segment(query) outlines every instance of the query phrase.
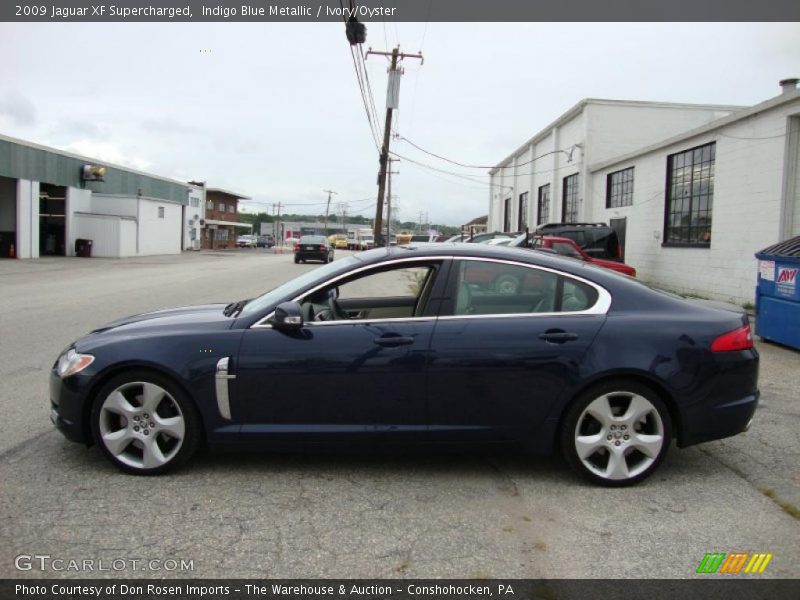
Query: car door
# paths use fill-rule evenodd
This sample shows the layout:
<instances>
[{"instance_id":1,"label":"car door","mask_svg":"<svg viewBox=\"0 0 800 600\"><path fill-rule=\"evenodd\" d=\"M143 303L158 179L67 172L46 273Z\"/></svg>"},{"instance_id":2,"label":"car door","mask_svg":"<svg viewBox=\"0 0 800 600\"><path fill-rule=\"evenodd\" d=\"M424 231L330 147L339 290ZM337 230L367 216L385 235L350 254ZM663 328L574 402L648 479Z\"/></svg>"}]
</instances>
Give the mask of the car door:
<instances>
[{"instance_id":1,"label":"car door","mask_svg":"<svg viewBox=\"0 0 800 600\"><path fill-rule=\"evenodd\" d=\"M429 368L429 405L431 436L440 439L469 439L481 441L504 441L533 436L563 392L581 379L583 357L604 322L610 299L608 292L589 282L548 269L500 260L469 260L456 261L451 268L446 297L431 344L431 364Z\"/></svg>"},{"instance_id":2,"label":"car door","mask_svg":"<svg viewBox=\"0 0 800 600\"><path fill-rule=\"evenodd\" d=\"M254 326L244 334L237 365L237 402L246 421L242 428L243 437L288 434L314 440L328 440L335 436L371 440L377 434L387 434L398 441L415 439L426 427L426 376L431 338L435 324L435 314L429 301L442 265L441 261L399 263L370 268L353 277L340 276L333 282L319 286L299 301L308 320L300 331L289 334L267 326ZM331 296L335 296L336 314L320 319Z\"/></svg>"}]
</instances>

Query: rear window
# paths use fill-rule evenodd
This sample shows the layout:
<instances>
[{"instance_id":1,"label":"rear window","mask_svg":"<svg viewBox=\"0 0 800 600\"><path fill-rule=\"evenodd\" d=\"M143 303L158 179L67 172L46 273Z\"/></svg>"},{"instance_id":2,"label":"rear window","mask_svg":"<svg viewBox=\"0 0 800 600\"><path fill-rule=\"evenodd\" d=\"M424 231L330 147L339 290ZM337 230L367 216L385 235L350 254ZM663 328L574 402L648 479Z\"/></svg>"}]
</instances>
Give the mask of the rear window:
<instances>
[{"instance_id":1,"label":"rear window","mask_svg":"<svg viewBox=\"0 0 800 600\"><path fill-rule=\"evenodd\" d=\"M321 244L326 242L326 238L322 236L304 236L300 238L300 244Z\"/></svg>"}]
</instances>

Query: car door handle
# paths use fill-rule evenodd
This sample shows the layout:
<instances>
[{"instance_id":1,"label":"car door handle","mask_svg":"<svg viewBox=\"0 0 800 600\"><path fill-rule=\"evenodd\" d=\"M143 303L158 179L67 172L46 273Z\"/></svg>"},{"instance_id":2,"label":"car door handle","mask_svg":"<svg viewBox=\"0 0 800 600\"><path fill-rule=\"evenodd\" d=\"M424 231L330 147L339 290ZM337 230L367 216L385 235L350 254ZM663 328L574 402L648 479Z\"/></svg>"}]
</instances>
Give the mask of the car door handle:
<instances>
[{"instance_id":1,"label":"car door handle","mask_svg":"<svg viewBox=\"0 0 800 600\"><path fill-rule=\"evenodd\" d=\"M409 345L413 343L414 339L413 337L399 336L382 336L374 339L374 343L381 346L386 347L394 347L404 345Z\"/></svg>"},{"instance_id":2,"label":"car door handle","mask_svg":"<svg viewBox=\"0 0 800 600\"><path fill-rule=\"evenodd\" d=\"M559 344L564 342L577 340L579 337L577 333L566 332L562 330L549 330L541 334L538 337L546 342Z\"/></svg>"}]
</instances>

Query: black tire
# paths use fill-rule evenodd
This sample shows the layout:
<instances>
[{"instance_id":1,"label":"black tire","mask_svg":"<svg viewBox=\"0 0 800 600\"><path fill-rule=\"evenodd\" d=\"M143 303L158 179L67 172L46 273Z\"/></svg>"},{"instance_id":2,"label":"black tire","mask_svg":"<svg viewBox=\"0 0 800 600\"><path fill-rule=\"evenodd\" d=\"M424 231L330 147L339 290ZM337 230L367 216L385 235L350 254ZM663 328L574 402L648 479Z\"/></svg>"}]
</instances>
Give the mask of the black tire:
<instances>
[{"instance_id":1,"label":"black tire","mask_svg":"<svg viewBox=\"0 0 800 600\"><path fill-rule=\"evenodd\" d=\"M295 256L294 258L294 262L295 264L299 264L300 261L299 261L298 257Z\"/></svg>"},{"instance_id":2,"label":"black tire","mask_svg":"<svg viewBox=\"0 0 800 600\"><path fill-rule=\"evenodd\" d=\"M156 475L172 471L184 464L194 455L204 437L201 418L193 402L183 390L168 377L149 370L130 370L113 377L99 390L93 403L91 415L91 427L95 442L109 461L124 472L137 475ZM121 458L110 451L102 439L101 428L101 420L103 413L103 403L112 393L129 384L133 390L138 382L153 384L163 389L167 394L158 406L160 410L172 410L171 416L178 415L182 417L184 426L184 435L174 454L165 463L153 468L146 468L142 466L134 466L125 462L127 455L120 454ZM155 444L158 434L153 430ZM175 404L179 410L175 412ZM168 442L171 438L165 438Z\"/></svg>"},{"instance_id":3,"label":"black tire","mask_svg":"<svg viewBox=\"0 0 800 600\"><path fill-rule=\"evenodd\" d=\"M571 467L582 476L598 486L620 487L633 485L645 479L656 470L666 455L672 440L672 426L668 408L659 395L651 388L637 381L625 379L619 379L603 382L588 389L577 397L568 408L559 433L562 454ZM584 415L584 411L593 403L606 395L610 395L608 404L613 411L626 412L632 408L632 404L625 405L626 399L637 396L647 401L652 407L645 418L632 427L629 420L627 426L632 429L620 430L621 425L615 425L616 431L611 431L590 415ZM579 418L584 437L600 435L600 443L593 444L603 447L595 454L585 457L592 466L587 465L577 452ZM639 434L661 435L661 446L654 458L636 448ZM608 475L613 452L622 452L626 472L632 475L616 479ZM614 423L625 423L620 416L614 418ZM606 465L602 465L602 457L607 454ZM634 432L634 427L642 428Z\"/></svg>"}]
</instances>

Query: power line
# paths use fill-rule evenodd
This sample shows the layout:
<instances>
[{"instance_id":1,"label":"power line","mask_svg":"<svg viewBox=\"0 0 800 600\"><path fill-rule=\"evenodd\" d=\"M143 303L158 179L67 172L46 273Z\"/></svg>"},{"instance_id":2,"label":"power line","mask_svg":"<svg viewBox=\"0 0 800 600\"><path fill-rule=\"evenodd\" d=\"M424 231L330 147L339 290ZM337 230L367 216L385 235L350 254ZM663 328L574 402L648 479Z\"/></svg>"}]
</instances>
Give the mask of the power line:
<instances>
[{"instance_id":1,"label":"power line","mask_svg":"<svg viewBox=\"0 0 800 600\"><path fill-rule=\"evenodd\" d=\"M533 163L538 160L557 153L562 153L566 154L571 158L575 146L572 146L569 151L560 149L548 152L525 162L507 166L489 165L480 165L463 163L440 155L425 149L407 138L402 136L397 136L399 140L404 141L424 153L439 159L464 168L489 169L498 169L518 167Z\"/></svg>"}]
</instances>

